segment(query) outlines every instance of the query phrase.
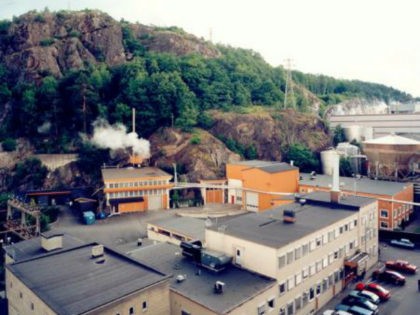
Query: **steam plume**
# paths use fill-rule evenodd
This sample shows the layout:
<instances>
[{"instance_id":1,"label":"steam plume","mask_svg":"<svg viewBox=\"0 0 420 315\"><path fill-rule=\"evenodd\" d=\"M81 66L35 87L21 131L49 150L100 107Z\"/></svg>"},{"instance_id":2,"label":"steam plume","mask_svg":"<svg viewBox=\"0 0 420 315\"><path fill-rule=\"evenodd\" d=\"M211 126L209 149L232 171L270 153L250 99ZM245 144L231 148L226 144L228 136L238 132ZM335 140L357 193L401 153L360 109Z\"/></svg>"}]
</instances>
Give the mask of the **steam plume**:
<instances>
[{"instance_id":1,"label":"steam plume","mask_svg":"<svg viewBox=\"0 0 420 315\"><path fill-rule=\"evenodd\" d=\"M108 148L112 150L123 149L127 149L131 148L133 153L137 154L142 158L150 158L150 145L149 141L142 138L139 138L137 133L133 132L127 133L127 129L123 124L118 124L110 125L107 121L103 120L97 120L94 124L94 132L92 140L91 139L92 143L99 147L104 148Z\"/></svg>"}]
</instances>

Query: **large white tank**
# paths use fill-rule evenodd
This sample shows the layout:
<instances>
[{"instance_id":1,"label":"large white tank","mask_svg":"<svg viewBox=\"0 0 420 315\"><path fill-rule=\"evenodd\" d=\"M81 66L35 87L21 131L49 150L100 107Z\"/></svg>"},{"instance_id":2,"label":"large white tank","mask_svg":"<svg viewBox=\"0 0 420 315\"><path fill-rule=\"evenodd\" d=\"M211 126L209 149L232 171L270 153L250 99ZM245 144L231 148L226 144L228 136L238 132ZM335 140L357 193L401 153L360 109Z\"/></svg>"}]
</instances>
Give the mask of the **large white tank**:
<instances>
[{"instance_id":1,"label":"large white tank","mask_svg":"<svg viewBox=\"0 0 420 315\"><path fill-rule=\"evenodd\" d=\"M356 142L361 142L362 131L362 127L358 125L350 125L352 126L347 126L343 127L344 133L345 136L347 141L350 142L354 140L358 141Z\"/></svg>"},{"instance_id":2,"label":"large white tank","mask_svg":"<svg viewBox=\"0 0 420 315\"><path fill-rule=\"evenodd\" d=\"M329 149L331 150L327 150L323 151L320 153L322 166L322 170L323 174L331 176L333 175L333 171L335 158L337 154L337 151L333 149Z\"/></svg>"}]
</instances>

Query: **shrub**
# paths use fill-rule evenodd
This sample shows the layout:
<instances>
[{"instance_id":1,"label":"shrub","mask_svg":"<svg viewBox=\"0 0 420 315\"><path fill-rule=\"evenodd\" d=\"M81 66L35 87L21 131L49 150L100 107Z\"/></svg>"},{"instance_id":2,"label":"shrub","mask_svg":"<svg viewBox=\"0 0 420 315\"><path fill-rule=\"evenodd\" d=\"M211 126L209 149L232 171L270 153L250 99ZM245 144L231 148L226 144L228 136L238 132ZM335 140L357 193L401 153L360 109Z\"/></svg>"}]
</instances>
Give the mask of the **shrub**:
<instances>
[{"instance_id":1,"label":"shrub","mask_svg":"<svg viewBox=\"0 0 420 315\"><path fill-rule=\"evenodd\" d=\"M190 143L194 145L197 145L201 143L201 139L199 135L198 134L194 134L194 136L193 134L190 140Z\"/></svg>"},{"instance_id":2,"label":"shrub","mask_svg":"<svg viewBox=\"0 0 420 315\"><path fill-rule=\"evenodd\" d=\"M51 46L55 41L55 39L53 38L45 38L47 39L43 39L40 41L40 45L45 47L46 46Z\"/></svg>"},{"instance_id":3,"label":"shrub","mask_svg":"<svg viewBox=\"0 0 420 315\"><path fill-rule=\"evenodd\" d=\"M9 152L15 151L16 149L16 140L11 138L6 138L2 143L2 147L4 151Z\"/></svg>"},{"instance_id":4,"label":"shrub","mask_svg":"<svg viewBox=\"0 0 420 315\"><path fill-rule=\"evenodd\" d=\"M75 37L77 38L81 36L81 33L75 30L72 30L71 32L70 30L69 37Z\"/></svg>"}]
</instances>

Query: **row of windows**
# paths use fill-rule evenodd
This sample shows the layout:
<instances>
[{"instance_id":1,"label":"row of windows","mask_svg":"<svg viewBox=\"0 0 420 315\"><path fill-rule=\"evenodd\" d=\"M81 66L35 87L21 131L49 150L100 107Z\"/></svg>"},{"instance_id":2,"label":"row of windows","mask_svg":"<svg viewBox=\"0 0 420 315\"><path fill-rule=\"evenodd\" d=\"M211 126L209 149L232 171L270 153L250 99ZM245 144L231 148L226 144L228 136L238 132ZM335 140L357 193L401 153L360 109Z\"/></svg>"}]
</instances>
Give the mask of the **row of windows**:
<instances>
[{"instance_id":1,"label":"row of windows","mask_svg":"<svg viewBox=\"0 0 420 315\"><path fill-rule=\"evenodd\" d=\"M318 273L332 264L338 259L342 258L352 250L354 250L357 246L357 240L355 240L340 248L321 259L303 268L301 271L290 277L285 281L279 285L280 295L282 295L287 292L291 290L310 277L311 277Z\"/></svg>"},{"instance_id":2,"label":"row of windows","mask_svg":"<svg viewBox=\"0 0 420 315\"><path fill-rule=\"evenodd\" d=\"M149 180L147 181L125 182L117 183L109 183L107 184L107 188L124 188L135 187L148 186L152 186L163 185L168 184L168 180Z\"/></svg>"},{"instance_id":3,"label":"row of windows","mask_svg":"<svg viewBox=\"0 0 420 315\"><path fill-rule=\"evenodd\" d=\"M263 315L274 310L275 306L275 298L271 298L265 303L260 304L257 309L257 315Z\"/></svg>"},{"instance_id":4,"label":"row of windows","mask_svg":"<svg viewBox=\"0 0 420 315\"><path fill-rule=\"evenodd\" d=\"M284 254L279 256L278 261L279 268L283 268L286 265L288 265L301 258L305 256L310 252L338 238L342 234L353 229L357 224L357 220L352 220L352 221L339 227L339 228L332 230L327 233L312 240L298 247L293 250L291 250Z\"/></svg>"},{"instance_id":5,"label":"row of windows","mask_svg":"<svg viewBox=\"0 0 420 315\"><path fill-rule=\"evenodd\" d=\"M108 194L110 199L117 198L132 197L136 197L150 195L161 195L166 193L166 190L164 189L149 189L151 190L135 191L116 192L110 193Z\"/></svg>"},{"instance_id":6,"label":"row of windows","mask_svg":"<svg viewBox=\"0 0 420 315\"><path fill-rule=\"evenodd\" d=\"M279 314L282 315L291 315L296 313L305 306L316 297L327 291L331 286L343 279L344 275L344 270L340 269L332 273L326 278L319 282L315 284L300 295L297 296L292 300L285 305L280 307Z\"/></svg>"}]
</instances>

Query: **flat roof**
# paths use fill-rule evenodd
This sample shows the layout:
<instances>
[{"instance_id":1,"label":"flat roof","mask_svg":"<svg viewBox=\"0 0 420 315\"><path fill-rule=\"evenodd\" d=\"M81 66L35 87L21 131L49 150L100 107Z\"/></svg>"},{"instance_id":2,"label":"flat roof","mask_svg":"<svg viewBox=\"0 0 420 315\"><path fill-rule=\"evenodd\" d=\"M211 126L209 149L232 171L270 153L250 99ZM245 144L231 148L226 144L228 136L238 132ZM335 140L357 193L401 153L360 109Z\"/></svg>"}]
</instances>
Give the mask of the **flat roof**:
<instances>
[{"instance_id":1,"label":"flat roof","mask_svg":"<svg viewBox=\"0 0 420 315\"><path fill-rule=\"evenodd\" d=\"M348 217L354 214L363 205L376 202L374 199L359 197L345 197L341 199L339 204L331 203L329 199L329 193L318 192L313 194L303 195L306 201L304 205L297 202L259 213L250 213L209 227L209 230L220 231L226 234L266 246L274 248L280 248L297 240ZM283 210L295 210L296 223L288 224L283 222Z\"/></svg>"},{"instance_id":2,"label":"flat roof","mask_svg":"<svg viewBox=\"0 0 420 315\"><path fill-rule=\"evenodd\" d=\"M120 298L141 290L165 280L168 276L125 255L104 247L105 262L99 264L96 259L91 258L92 247L99 244L91 243L76 248L42 256L37 258L7 265L7 268L55 312L62 315L73 314L81 314L115 301Z\"/></svg>"},{"instance_id":3,"label":"flat roof","mask_svg":"<svg viewBox=\"0 0 420 315\"><path fill-rule=\"evenodd\" d=\"M191 237L192 239L196 239L204 241L205 237L205 221L202 219L193 218L191 217L174 216L167 218L150 221L149 224L151 224L160 227L160 228Z\"/></svg>"},{"instance_id":4,"label":"flat roof","mask_svg":"<svg viewBox=\"0 0 420 315\"><path fill-rule=\"evenodd\" d=\"M133 179L144 177L173 177L171 175L158 168L152 167L141 167L139 168L130 167L126 168L101 168L103 180L126 179L124 178Z\"/></svg>"},{"instance_id":5,"label":"flat roof","mask_svg":"<svg viewBox=\"0 0 420 315\"><path fill-rule=\"evenodd\" d=\"M275 161L250 160L246 161L240 161L232 163L228 163L234 165L240 165L249 166L249 169L256 168L257 168L269 173L274 173L298 169L298 168L287 163Z\"/></svg>"},{"instance_id":6,"label":"flat roof","mask_svg":"<svg viewBox=\"0 0 420 315\"><path fill-rule=\"evenodd\" d=\"M340 189L345 190L351 192L361 192L379 195L388 195L392 196L406 188L409 185L413 185L410 183L403 183L379 180L375 180L364 177L359 179L350 177L339 177L340 185ZM317 175L311 179L311 175L308 173L299 173L302 178L299 182L300 184L312 186L317 186L325 188L329 188L332 183L332 176L326 175Z\"/></svg>"},{"instance_id":7,"label":"flat roof","mask_svg":"<svg viewBox=\"0 0 420 315\"><path fill-rule=\"evenodd\" d=\"M38 237L27 240L24 240L4 247L4 250L8 256L12 257L15 262L17 262L45 255L49 253L62 251L77 247L87 243L79 239L68 234L55 231L48 231L41 234L47 238L62 235L62 248L53 250L49 252L43 249L41 245L41 238L43 237Z\"/></svg>"},{"instance_id":8,"label":"flat roof","mask_svg":"<svg viewBox=\"0 0 420 315\"><path fill-rule=\"evenodd\" d=\"M182 249L175 245L164 243L160 243L155 245L137 249L127 253L132 257L148 264L153 265L167 274L171 273L174 277L170 281L170 289L175 292L189 299L218 314L227 314L240 305L276 285L277 280L229 265L226 269L218 273L212 272L204 268L200 268L200 275L197 275L198 267L186 258L182 256ZM223 294L214 294L213 288L216 281L223 281L225 285ZM183 275L186 279L179 283L175 280L177 275Z\"/></svg>"}]
</instances>

